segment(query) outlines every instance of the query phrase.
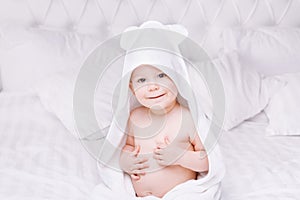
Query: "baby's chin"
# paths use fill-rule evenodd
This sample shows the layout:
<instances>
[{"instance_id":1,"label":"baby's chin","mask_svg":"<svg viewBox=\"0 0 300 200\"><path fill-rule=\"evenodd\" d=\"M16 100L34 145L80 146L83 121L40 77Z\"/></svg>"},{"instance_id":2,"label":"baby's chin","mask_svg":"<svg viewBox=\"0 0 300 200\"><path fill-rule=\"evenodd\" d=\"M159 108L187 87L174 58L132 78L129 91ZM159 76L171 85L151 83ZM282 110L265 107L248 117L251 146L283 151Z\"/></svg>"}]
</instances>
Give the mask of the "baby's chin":
<instances>
[{"instance_id":1,"label":"baby's chin","mask_svg":"<svg viewBox=\"0 0 300 200\"><path fill-rule=\"evenodd\" d=\"M170 109L170 105L154 104L156 105L151 105L153 106L149 107L149 109L152 113L159 114L165 114L169 112L169 111L173 109Z\"/></svg>"},{"instance_id":2,"label":"baby's chin","mask_svg":"<svg viewBox=\"0 0 300 200\"><path fill-rule=\"evenodd\" d=\"M159 104L155 104L149 107L149 109L153 111L165 112L164 111L166 110L165 106Z\"/></svg>"}]
</instances>

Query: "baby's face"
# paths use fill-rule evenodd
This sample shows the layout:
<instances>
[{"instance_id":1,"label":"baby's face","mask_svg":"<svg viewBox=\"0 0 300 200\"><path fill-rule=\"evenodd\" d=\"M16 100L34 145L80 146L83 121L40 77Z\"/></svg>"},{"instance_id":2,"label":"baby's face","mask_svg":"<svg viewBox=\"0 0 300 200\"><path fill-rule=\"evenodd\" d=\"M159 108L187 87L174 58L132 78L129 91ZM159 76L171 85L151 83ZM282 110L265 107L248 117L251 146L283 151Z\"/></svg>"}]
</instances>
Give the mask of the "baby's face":
<instances>
[{"instance_id":1,"label":"baby's face","mask_svg":"<svg viewBox=\"0 0 300 200\"><path fill-rule=\"evenodd\" d=\"M130 83L130 87L139 102L144 106L150 108L154 108L154 106L158 106L157 108L163 109L173 104L177 97L178 91L174 83L165 73L158 69L150 65L141 65L135 69L132 73Z\"/></svg>"}]
</instances>

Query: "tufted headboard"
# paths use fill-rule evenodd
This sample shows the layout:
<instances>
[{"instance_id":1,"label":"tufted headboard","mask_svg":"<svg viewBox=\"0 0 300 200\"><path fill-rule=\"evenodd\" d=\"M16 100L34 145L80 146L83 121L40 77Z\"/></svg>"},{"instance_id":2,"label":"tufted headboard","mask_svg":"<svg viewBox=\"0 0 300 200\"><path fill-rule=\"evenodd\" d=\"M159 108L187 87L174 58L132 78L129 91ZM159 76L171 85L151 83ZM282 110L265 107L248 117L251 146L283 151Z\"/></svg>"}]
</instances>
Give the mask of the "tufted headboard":
<instances>
[{"instance_id":1,"label":"tufted headboard","mask_svg":"<svg viewBox=\"0 0 300 200\"><path fill-rule=\"evenodd\" d=\"M52 29L59 29L84 33L91 33L101 35L104 39L120 32L126 27L132 25L138 25L147 20L158 20L164 23L179 23L184 25L189 31L190 37L198 42L203 43L207 35L214 29L221 29L229 27L250 27L271 26L300 27L300 0L245 0L241 1L237 0L109 0L9 0L2 0L0 3L0 23L7 21L15 21L25 25L42 27Z\"/></svg>"},{"instance_id":2,"label":"tufted headboard","mask_svg":"<svg viewBox=\"0 0 300 200\"><path fill-rule=\"evenodd\" d=\"M148 20L157 20L165 24L171 24L178 23L183 25L188 29L189 37L198 43L212 55L216 55L220 49L224 46L224 39L222 35L223 30L235 27L251 28L266 27L286 27L291 28L300 27L300 0L109 0L7 0L0 0L0 24L10 22L16 23L30 27L79 33L96 35L100 40L104 40L123 31L126 27L134 25L137 26Z\"/></svg>"}]
</instances>

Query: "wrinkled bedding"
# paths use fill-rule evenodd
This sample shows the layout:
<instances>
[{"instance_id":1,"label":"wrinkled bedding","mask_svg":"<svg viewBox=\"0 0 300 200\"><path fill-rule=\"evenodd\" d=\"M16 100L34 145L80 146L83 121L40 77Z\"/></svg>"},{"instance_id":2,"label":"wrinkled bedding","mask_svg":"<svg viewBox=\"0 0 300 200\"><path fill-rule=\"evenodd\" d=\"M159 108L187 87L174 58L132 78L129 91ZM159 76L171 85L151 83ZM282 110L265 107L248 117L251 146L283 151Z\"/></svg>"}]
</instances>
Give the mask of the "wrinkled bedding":
<instances>
[{"instance_id":1,"label":"wrinkled bedding","mask_svg":"<svg viewBox=\"0 0 300 200\"><path fill-rule=\"evenodd\" d=\"M245 122L240 126L228 132L224 132L220 140L220 145L227 169L225 177L223 180L222 187L223 200L291 200L299 199L300 193L300 147L300 136L266 136L267 119L265 115L261 113L253 119Z\"/></svg>"},{"instance_id":2,"label":"wrinkled bedding","mask_svg":"<svg viewBox=\"0 0 300 200\"><path fill-rule=\"evenodd\" d=\"M0 199L10 200L15 199L41 200L44 199L67 200L81 200L88 199L89 192L93 189L94 185L98 184L100 180L97 173L96 161L88 154L79 141L74 138L62 125L56 117L45 111L37 97L27 94L12 94L0 93L0 138Z\"/></svg>"}]
</instances>

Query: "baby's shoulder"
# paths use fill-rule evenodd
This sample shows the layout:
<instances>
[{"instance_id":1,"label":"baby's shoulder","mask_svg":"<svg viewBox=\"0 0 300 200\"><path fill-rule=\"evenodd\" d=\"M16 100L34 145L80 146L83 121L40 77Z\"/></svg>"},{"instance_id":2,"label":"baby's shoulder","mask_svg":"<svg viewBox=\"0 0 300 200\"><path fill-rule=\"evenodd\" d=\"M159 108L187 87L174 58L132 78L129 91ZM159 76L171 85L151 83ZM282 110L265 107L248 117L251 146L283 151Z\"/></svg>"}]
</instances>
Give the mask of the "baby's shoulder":
<instances>
[{"instance_id":1,"label":"baby's shoulder","mask_svg":"<svg viewBox=\"0 0 300 200\"><path fill-rule=\"evenodd\" d=\"M129 121L128 119L128 124L131 128L133 124L136 126L143 126L144 122L145 124L145 119L147 119L147 113L148 109L144 107L139 107L134 109L130 112Z\"/></svg>"},{"instance_id":2,"label":"baby's shoulder","mask_svg":"<svg viewBox=\"0 0 300 200\"><path fill-rule=\"evenodd\" d=\"M183 125L185 125L185 126L190 128L194 128L194 121L191 113L189 109L183 106L181 106Z\"/></svg>"},{"instance_id":3,"label":"baby's shoulder","mask_svg":"<svg viewBox=\"0 0 300 200\"><path fill-rule=\"evenodd\" d=\"M182 114L185 119L192 120L192 116L190 111L187 107L181 106L181 110Z\"/></svg>"},{"instance_id":4,"label":"baby's shoulder","mask_svg":"<svg viewBox=\"0 0 300 200\"><path fill-rule=\"evenodd\" d=\"M148 108L141 106L139 107L138 107L134 109L130 112L130 119L134 119L139 118L146 115L148 112Z\"/></svg>"}]
</instances>

